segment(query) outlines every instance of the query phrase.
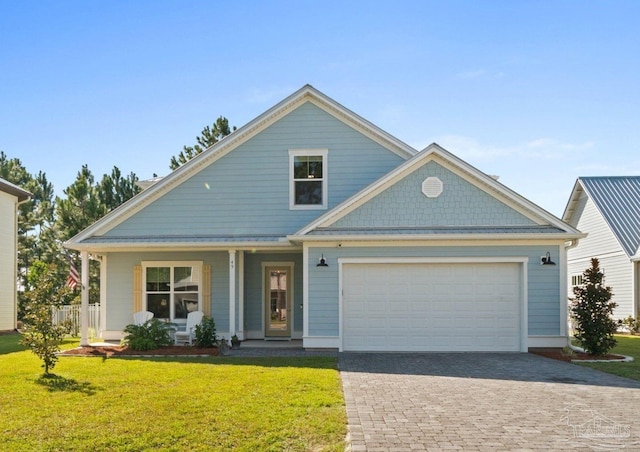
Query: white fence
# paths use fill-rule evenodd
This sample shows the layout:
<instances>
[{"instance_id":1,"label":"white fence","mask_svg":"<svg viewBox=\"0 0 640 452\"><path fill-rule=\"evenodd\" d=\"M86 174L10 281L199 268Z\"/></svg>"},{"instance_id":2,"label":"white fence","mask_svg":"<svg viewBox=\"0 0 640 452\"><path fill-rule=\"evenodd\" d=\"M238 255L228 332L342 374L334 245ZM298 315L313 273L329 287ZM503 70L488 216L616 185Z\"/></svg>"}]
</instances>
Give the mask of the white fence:
<instances>
[{"instance_id":1,"label":"white fence","mask_svg":"<svg viewBox=\"0 0 640 452\"><path fill-rule=\"evenodd\" d=\"M68 324L71 334L75 336L79 336L81 327L80 316L80 305L65 305L52 309L53 324L60 324L64 323ZM100 324L100 305L97 303L88 305L88 316L89 320L88 327L88 338L101 337Z\"/></svg>"}]
</instances>

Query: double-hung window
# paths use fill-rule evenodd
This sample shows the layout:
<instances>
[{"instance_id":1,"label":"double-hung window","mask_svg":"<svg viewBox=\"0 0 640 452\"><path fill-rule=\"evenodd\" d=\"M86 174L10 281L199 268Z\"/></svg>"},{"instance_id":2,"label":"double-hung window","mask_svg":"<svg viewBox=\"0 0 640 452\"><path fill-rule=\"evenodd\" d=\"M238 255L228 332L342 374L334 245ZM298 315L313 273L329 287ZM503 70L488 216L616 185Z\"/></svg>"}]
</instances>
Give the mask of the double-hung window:
<instances>
[{"instance_id":1,"label":"double-hung window","mask_svg":"<svg viewBox=\"0 0 640 452\"><path fill-rule=\"evenodd\" d=\"M201 294L202 262L142 262L143 266L144 308L154 314L154 318L185 324L188 312L201 310Z\"/></svg>"},{"instance_id":2,"label":"double-hung window","mask_svg":"<svg viewBox=\"0 0 640 452\"><path fill-rule=\"evenodd\" d=\"M328 149L293 149L289 150L290 170L290 209L327 209L327 187Z\"/></svg>"}]
</instances>

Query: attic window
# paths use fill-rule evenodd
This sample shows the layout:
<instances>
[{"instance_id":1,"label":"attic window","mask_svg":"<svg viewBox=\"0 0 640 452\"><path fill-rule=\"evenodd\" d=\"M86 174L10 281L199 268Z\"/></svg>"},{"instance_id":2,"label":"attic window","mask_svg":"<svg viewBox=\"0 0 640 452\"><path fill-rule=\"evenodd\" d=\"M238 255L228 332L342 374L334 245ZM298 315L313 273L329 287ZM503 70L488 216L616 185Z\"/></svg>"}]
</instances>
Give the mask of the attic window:
<instances>
[{"instance_id":1,"label":"attic window","mask_svg":"<svg viewBox=\"0 0 640 452\"><path fill-rule=\"evenodd\" d=\"M423 181L422 186L422 192L426 197L431 198L438 198L443 191L443 184L441 180L437 177L429 177Z\"/></svg>"},{"instance_id":2,"label":"attic window","mask_svg":"<svg viewBox=\"0 0 640 452\"><path fill-rule=\"evenodd\" d=\"M290 164L290 209L327 209L327 163L328 149L300 149L298 150L289 150Z\"/></svg>"}]
</instances>

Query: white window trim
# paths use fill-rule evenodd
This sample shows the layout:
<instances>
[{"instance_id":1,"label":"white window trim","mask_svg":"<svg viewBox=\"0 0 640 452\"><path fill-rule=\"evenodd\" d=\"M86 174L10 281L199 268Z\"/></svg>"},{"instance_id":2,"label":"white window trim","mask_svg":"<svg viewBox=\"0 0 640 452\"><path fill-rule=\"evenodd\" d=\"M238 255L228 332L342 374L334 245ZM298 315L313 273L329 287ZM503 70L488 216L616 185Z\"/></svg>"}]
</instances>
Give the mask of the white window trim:
<instances>
[{"instance_id":1,"label":"white window trim","mask_svg":"<svg viewBox=\"0 0 640 452\"><path fill-rule=\"evenodd\" d=\"M146 278L147 272L147 268L162 267L193 267L199 275L200 279L198 285L198 310L202 311L202 289L203 275L202 273L203 261L141 261L142 271L142 299L143 309L147 310L147 283ZM187 321L183 319L177 319L169 319L173 322L182 323ZM171 294L175 293L172 289Z\"/></svg>"},{"instance_id":2,"label":"white window trim","mask_svg":"<svg viewBox=\"0 0 640 452\"><path fill-rule=\"evenodd\" d=\"M326 210L328 205L328 149L289 149L289 206L290 210ZM323 204L313 205L299 205L295 204L295 193L294 170L294 158L299 156L321 156L323 160L322 196Z\"/></svg>"}]
</instances>

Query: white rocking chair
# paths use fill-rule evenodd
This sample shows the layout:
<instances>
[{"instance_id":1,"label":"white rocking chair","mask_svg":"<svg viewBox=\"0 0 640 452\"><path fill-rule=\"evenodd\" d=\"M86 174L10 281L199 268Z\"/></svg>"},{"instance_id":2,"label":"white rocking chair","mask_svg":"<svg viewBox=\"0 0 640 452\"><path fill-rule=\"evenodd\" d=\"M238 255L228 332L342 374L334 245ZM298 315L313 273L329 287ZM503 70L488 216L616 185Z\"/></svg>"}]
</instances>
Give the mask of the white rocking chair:
<instances>
[{"instance_id":1,"label":"white rocking chair","mask_svg":"<svg viewBox=\"0 0 640 452\"><path fill-rule=\"evenodd\" d=\"M153 312L147 311L140 311L133 314L134 324L138 326L142 325L153 318L154 316Z\"/></svg>"},{"instance_id":2,"label":"white rocking chair","mask_svg":"<svg viewBox=\"0 0 640 452\"><path fill-rule=\"evenodd\" d=\"M180 330L175 332L174 337L174 342L176 346L180 342L187 342L191 345L193 345L193 340L195 337L195 327L201 323L204 315L202 311L195 311L188 314L187 317L186 329L183 331Z\"/></svg>"}]
</instances>

